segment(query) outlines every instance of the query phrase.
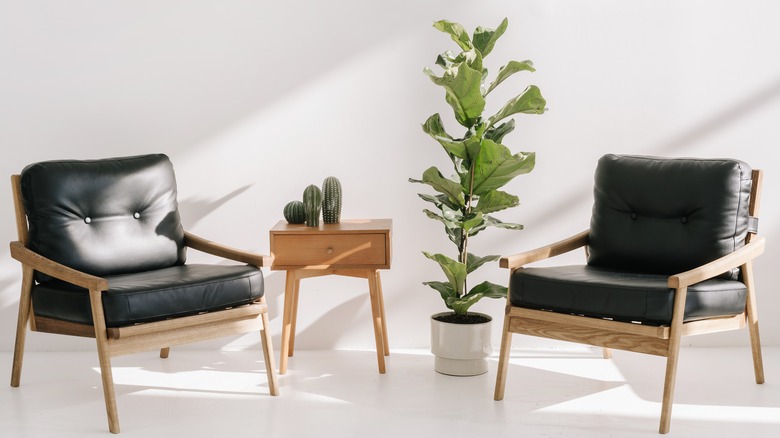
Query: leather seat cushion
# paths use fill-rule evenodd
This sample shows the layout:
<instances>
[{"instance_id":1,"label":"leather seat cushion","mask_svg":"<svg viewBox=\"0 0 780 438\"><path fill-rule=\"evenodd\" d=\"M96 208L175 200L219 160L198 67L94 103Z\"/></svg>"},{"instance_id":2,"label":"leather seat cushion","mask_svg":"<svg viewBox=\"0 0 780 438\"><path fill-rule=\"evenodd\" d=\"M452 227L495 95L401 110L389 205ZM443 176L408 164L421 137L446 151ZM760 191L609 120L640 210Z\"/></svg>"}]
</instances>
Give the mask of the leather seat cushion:
<instances>
[{"instance_id":1,"label":"leather seat cushion","mask_svg":"<svg viewBox=\"0 0 780 438\"><path fill-rule=\"evenodd\" d=\"M264 282L261 270L252 266L232 266L191 264L132 274L124 274L105 277L109 283L109 290L102 293L105 317L107 327L117 327L137 323L154 321L206 312L250 303L262 297L264 292ZM51 280L34 286L32 291L33 307L36 315L78 323L93 324L88 290L59 281Z\"/></svg>"},{"instance_id":2,"label":"leather seat cushion","mask_svg":"<svg viewBox=\"0 0 780 438\"><path fill-rule=\"evenodd\" d=\"M525 268L515 270L510 279L510 302L515 306L588 316L655 325L667 325L671 324L674 296L674 289L670 289L667 284L668 276L655 274L622 272L605 268L583 265L571 265L555 267ZM716 278L688 287L684 321L690 321L717 316L738 315L745 309L746 287L739 281Z\"/></svg>"}]
</instances>

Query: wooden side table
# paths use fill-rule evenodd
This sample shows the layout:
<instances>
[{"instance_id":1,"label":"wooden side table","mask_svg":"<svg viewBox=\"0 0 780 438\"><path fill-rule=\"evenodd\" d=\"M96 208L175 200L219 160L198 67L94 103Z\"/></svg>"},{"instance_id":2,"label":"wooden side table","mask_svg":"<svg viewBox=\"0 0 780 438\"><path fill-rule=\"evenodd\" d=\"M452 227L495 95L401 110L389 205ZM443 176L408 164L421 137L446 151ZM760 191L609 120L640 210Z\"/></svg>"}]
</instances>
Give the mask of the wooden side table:
<instances>
[{"instance_id":1,"label":"wooden side table","mask_svg":"<svg viewBox=\"0 0 780 438\"><path fill-rule=\"evenodd\" d=\"M379 373L385 374L385 356L389 356L388 338L379 269L390 269L392 219L367 219L363 220L345 220L338 224L322 224L318 227L288 224L285 220L279 222L270 230L270 251L274 259L271 270L287 270L279 368L280 375L286 373L288 357L293 356L299 292L301 279L330 275L337 275L364 278L368 280Z\"/></svg>"}]
</instances>

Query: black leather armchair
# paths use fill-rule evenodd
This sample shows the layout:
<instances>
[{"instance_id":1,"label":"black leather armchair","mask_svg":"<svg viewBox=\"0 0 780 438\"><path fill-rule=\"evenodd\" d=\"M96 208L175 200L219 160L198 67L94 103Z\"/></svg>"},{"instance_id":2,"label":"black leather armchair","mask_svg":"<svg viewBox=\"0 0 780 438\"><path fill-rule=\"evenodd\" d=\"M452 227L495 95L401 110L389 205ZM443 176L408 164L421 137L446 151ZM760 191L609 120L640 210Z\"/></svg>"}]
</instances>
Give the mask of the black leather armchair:
<instances>
[{"instance_id":1,"label":"black leather armchair","mask_svg":"<svg viewBox=\"0 0 780 438\"><path fill-rule=\"evenodd\" d=\"M595 174L594 203L589 230L549 246L500 259L501 266L511 270L495 395L496 400L503 399L512 333L519 333L604 347L604 357L611 357L608 347L668 357L659 431L666 434L669 430L677 361L681 336L715 332L749 327L756 383L764 382L752 268L752 260L764 251L764 239L756 237L761 173L738 160L722 159L667 159L654 157L607 155L600 159ZM587 265L526 267L531 264L581 247L586 249Z\"/></svg>"},{"instance_id":2,"label":"black leather armchair","mask_svg":"<svg viewBox=\"0 0 780 438\"><path fill-rule=\"evenodd\" d=\"M172 164L166 155L145 155L89 161L64 160L34 163L12 178L19 240L10 244L12 256L22 263L23 275L11 385L19 387L27 322L32 331L96 338L110 432L119 433L119 426L110 361L112 356L159 348L161 357L167 357L171 345L254 331L260 331L270 394L278 395L261 267L270 265L270 258L225 247L185 232L179 218L176 183ZM188 247L243 263L231 265L185 264Z\"/></svg>"}]
</instances>

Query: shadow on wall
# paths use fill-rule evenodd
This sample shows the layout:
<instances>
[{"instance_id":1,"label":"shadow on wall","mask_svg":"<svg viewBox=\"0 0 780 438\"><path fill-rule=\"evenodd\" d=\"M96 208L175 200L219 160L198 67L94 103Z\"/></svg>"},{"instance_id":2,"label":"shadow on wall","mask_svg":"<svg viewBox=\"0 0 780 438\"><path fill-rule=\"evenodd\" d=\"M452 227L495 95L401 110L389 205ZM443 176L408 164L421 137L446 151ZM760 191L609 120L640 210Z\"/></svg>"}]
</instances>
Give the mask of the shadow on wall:
<instances>
[{"instance_id":1,"label":"shadow on wall","mask_svg":"<svg viewBox=\"0 0 780 438\"><path fill-rule=\"evenodd\" d=\"M16 288L12 288L13 285L20 284L21 276L21 270L20 268L18 277L10 276L0 279L0 293L5 297L0 303L0 309L7 307L14 308L14 304L17 304L20 295L20 290ZM9 313L8 317L3 319L11 319L15 321L17 320L14 316L13 319ZM12 263L17 263L14 259Z\"/></svg>"},{"instance_id":2,"label":"shadow on wall","mask_svg":"<svg viewBox=\"0 0 780 438\"><path fill-rule=\"evenodd\" d=\"M716 134L731 125L761 110L766 106L780 99L780 79L749 94L742 100L736 102L688 129L649 149L647 153L662 156L681 156L685 150L691 148L697 143ZM556 203L548 205L546 210L533 210L533 216L529 216L529 220L536 221L543 221L547 218L558 216L563 212L568 211L572 205L577 205L587 199L591 199L592 185L582 185L579 190L574 190L563 193L556 197ZM597 163L593 162L592 167L594 171ZM740 159L739 155L732 158Z\"/></svg>"},{"instance_id":3,"label":"shadow on wall","mask_svg":"<svg viewBox=\"0 0 780 438\"><path fill-rule=\"evenodd\" d=\"M83 8L52 4L46 14L21 2L7 16L16 18L0 20L0 28L13 37L25 35L18 50L11 51L6 63L17 67L4 70L0 93L6 97L9 107L19 108L0 124L7 143L24 145L49 157L53 147L74 157L90 157L104 153L107 143L118 156L163 147L166 153L185 150L218 134L245 117L276 104L286 96L396 37L424 27L419 24L442 5L413 2L372 3L355 0L341 0L333 2L312 2L303 8L247 1L227 7L206 2L191 2L187 7L159 5L152 6L108 4ZM48 127L30 136L30 125Z\"/></svg>"},{"instance_id":4,"label":"shadow on wall","mask_svg":"<svg viewBox=\"0 0 780 438\"><path fill-rule=\"evenodd\" d=\"M252 185L250 184L237 189L226 195L216 200L208 200L203 198L191 197L179 201L179 209L182 217L182 221L187 223L188 227L192 227L211 213L218 208L250 189Z\"/></svg>"},{"instance_id":5,"label":"shadow on wall","mask_svg":"<svg viewBox=\"0 0 780 438\"><path fill-rule=\"evenodd\" d=\"M690 129L670 139L653 149L660 154L669 154L678 152L697 142L714 134L728 126L760 110L765 106L780 98L780 77L777 80L764 87L758 89L753 93L749 94L743 99L734 103Z\"/></svg>"},{"instance_id":6,"label":"shadow on wall","mask_svg":"<svg viewBox=\"0 0 780 438\"><path fill-rule=\"evenodd\" d=\"M297 348L311 348L307 346L309 338L316 337L317 349L331 349L336 347L342 335L355 331L357 327L362 327L370 323L371 317L369 304L368 284L363 280L356 279L347 283L350 291L354 291L355 296L345 300L340 295L339 302L332 307L317 309L310 301L316 293L305 280L301 282L301 290L299 294L299 318L295 336ZM278 320L281 327L283 315L284 298L286 278L285 271L277 271L264 277L265 285L265 295L269 308L269 320L274 321ZM317 318L309 324L302 324L301 317L317 313ZM274 347L278 354L281 343L281 334L273 336ZM373 348L373 331L370 336Z\"/></svg>"}]
</instances>

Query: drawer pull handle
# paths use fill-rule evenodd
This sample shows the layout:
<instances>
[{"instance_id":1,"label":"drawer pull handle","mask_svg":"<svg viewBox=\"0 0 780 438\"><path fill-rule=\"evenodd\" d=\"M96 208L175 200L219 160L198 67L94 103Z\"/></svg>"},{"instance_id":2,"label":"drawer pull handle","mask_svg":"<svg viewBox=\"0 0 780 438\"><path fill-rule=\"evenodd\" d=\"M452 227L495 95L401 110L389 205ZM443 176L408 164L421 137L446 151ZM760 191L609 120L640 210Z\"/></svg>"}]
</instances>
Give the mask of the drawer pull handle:
<instances>
[{"instance_id":1,"label":"drawer pull handle","mask_svg":"<svg viewBox=\"0 0 780 438\"><path fill-rule=\"evenodd\" d=\"M326 251L329 255L330 254L333 252L333 249L329 247L329 249L328 247Z\"/></svg>"}]
</instances>

